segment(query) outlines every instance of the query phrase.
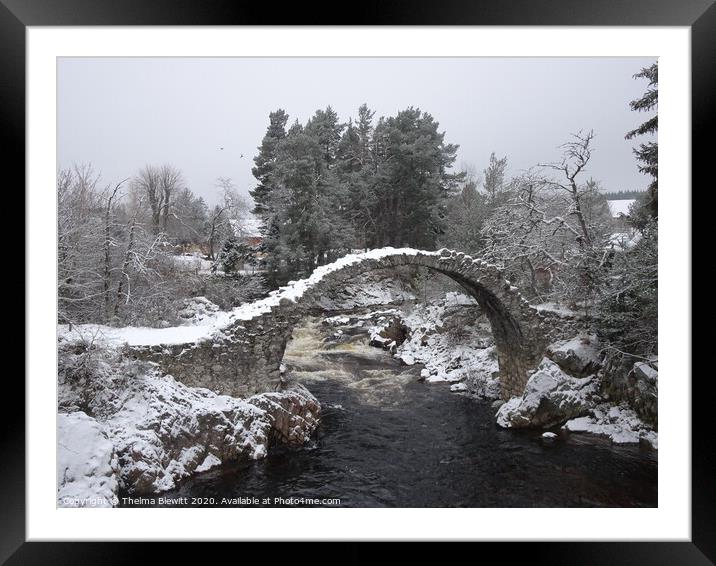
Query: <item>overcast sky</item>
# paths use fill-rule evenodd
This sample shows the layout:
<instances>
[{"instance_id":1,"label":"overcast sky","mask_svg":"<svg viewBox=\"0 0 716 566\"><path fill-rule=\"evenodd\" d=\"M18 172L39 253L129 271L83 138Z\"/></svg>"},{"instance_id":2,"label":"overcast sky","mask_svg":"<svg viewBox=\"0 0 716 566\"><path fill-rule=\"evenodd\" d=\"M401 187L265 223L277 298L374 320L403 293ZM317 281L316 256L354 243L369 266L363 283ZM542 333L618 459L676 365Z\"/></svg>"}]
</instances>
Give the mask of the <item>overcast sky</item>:
<instances>
[{"instance_id":1,"label":"overcast sky","mask_svg":"<svg viewBox=\"0 0 716 566\"><path fill-rule=\"evenodd\" d=\"M58 167L90 162L108 184L133 175L144 164L170 163L182 170L189 187L212 204L221 192L215 186L216 177L231 177L243 194L256 183L251 174L252 159L267 127L269 112L281 107L303 124L317 109L332 105L343 121L356 116L358 107L364 102L379 115L391 115L411 105L432 114L449 142L460 145L456 167L471 166L479 172L486 166L491 152L508 156L508 175L560 156L558 146L568 140L571 132L593 129L595 150L587 174L600 181L605 190L644 189L649 180L638 172L632 149L638 140L624 140L624 133L645 120L647 114L631 112L628 102L644 93L647 81L631 77L655 60L644 58L95 58L59 58L58 63Z\"/></svg>"}]
</instances>

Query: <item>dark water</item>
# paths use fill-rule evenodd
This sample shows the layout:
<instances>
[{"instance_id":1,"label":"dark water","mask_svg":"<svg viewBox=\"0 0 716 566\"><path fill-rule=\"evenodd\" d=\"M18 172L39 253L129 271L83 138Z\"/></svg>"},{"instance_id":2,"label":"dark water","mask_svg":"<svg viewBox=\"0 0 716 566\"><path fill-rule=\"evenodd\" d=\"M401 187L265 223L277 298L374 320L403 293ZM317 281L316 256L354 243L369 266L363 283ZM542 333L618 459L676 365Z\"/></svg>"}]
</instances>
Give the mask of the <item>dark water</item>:
<instances>
[{"instance_id":1,"label":"dark water","mask_svg":"<svg viewBox=\"0 0 716 566\"><path fill-rule=\"evenodd\" d=\"M341 500L324 506L375 507L631 507L657 506L657 452L635 445L618 446L594 436L561 433L556 440L541 439L541 432L501 430L494 422L494 410L489 403L450 393L448 385L418 383L419 368L404 367L385 352L369 347L361 336L336 346L325 345L325 330L314 321L296 333L285 360L297 370L296 376L316 395L323 407L322 423L312 444L300 449L274 448L265 460L224 466L186 480L179 489L161 495L170 498L205 498L204 503L211 506L249 505L244 499L222 504L222 498L258 498L259 502L284 498L277 506L302 505L299 498Z\"/></svg>"}]
</instances>

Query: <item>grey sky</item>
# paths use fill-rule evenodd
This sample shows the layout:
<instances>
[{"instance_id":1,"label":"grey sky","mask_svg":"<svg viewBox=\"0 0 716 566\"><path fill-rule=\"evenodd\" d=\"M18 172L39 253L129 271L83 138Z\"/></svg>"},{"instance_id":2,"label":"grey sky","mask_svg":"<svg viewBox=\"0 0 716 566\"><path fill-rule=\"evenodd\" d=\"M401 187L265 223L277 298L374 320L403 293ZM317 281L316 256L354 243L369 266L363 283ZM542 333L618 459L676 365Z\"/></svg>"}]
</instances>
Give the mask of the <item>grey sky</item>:
<instances>
[{"instance_id":1,"label":"grey sky","mask_svg":"<svg viewBox=\"0 0 716 566\"><path fill-rule=\"evenodd\" d=\"M356 115L358 106L364 102L379 115L391 115L411 105L432 114L446 133L446 142L460 144L456 167L473 166L479 173L486 166L491 152L508 156L509 174L560 157L558 146L568 140L571 131L595 129L595 150L587 174L602 182L604 190L644 189L649 180L639 173L631 149L638 140L624 141L624 133L645 120L646 115L630 111L628 102L644 93L646 82L631 76L655 60L650 58L120 58L58 58L58 167L90 162L108 184L132 175L145 163L170 163L181 169L191 189L212 204L220 192L214 185L216 177L231 177L242 193L253 187L252 159L265 132L269 112L281 107L303 124L317 109L332 105L343 121Z\"/></svg>"}]
</instances>

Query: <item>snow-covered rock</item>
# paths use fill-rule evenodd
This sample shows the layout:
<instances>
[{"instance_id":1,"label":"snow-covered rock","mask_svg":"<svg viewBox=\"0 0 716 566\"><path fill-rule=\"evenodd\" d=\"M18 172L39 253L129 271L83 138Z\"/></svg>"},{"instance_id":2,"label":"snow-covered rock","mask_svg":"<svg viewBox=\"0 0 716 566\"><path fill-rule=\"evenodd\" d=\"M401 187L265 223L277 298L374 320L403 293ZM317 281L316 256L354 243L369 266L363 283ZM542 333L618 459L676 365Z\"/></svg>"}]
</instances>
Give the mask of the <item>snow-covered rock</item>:
<instances>
[{"instance_id":1,"label":"snow-covered rock","mask_svg":"<svg viewBox=\"0 0 716 566\"><path fill-rule=\"evenodd\" d=\"M189 387L158 372L154 364L126 359L117 350L75 350L61 349L59 379L59 411L74 414L89 414L105 436L104 448L116 454L118 480L121 486L135 493L161 492L175 487L179 480L223 462L243 458L256 459L265 457L271 441L302 444L317 427L320 416L320 405L305 388L297 384L287 385L284 390L256 395L247 399L239 399L215 393L207 389ZM68 430L64 437L82 437L82 431ZM100 474L100 467L95 467L92 476Z\"/></svg>"},{"instance_id":2,"label":"snow-covered rock","mask_svg":"<svg viewBox=\"0 0 716 566\"><path fill-rule=\"evenodd\" d=\"M327 295L320 297L315 300L316 305L326 310L348 310L360 307L388 305L414 300L416 295L404 283L393 276L387 277L379 274L367 274L359 278L361 280L330 291Z\"/></svg>"},{"instance_id":3,"label":"snow-covered rock","mask_svg":"<svg viewBox=\"0 0 716 566\"><path fill-rule=\"evenodd\" d=\"M615 443L637 443L642 440L648 442L654 449L658 448L658 434L642 421L633 410L625 405L613 406L606 404L601 404L596 406L590 411L590 415L569 420L563 425L563 429L573 432L585 432L608 437Z\"/></svg>"},{"instance_id":4,"label":"snow-covered rock","mask_svg":"<svg viewBox=\"0 0 716 566\"><path fill-rule=\"evenodd\" d=\"M618 404L626 404L634 410L639 418L655 429L658 425L658 359L654 358L647 361L617 353L608 355L601 374L603 394L612 402Z\"/></svg>"},{"instance_id":5,"label":"snow-covered rock","mask_svg":"<svg viewBox=\"0 0 716 566\"><path fill-rule=\"evenodd\" d=\"M655 385L658 384L658 371L654 368L644 362L636 362L633 367L633 371L637 380L643 380Z\"/></svg>"},{"instance_id":6,"label":"snow-covered rock","mask_svg":"<svg viewBox=\"0 0 716 566\"><path fill-rule=\"evenodd\" d=\"M529 378L523 395L509 400L499 408L496 417L497 423L504 428L518 428L535 427L548 428L562 423L569 419L586 414L597 391L597 381L594 377L576 378L565 374L556 363L544 358L533 375Z\"/></svg>"},{"instance_id":7,"label":"snow-covered rock","mask_svg":"<svg viewBox=\"0 0 716 566\"><path fill-rule=\"evenodd\" d=\"M554 344L548 347L548 356L555 362L565 371L574 376L578 376L582 377L596 373L601 366L600 347L598 339L595 335L582 334L569 340Z\"/></svg>"},{"instance_id":8,"label":"snow-covered rock","mask_svg":"<svg viewBox=\"0 0 716 566\"><path fill-rule=\"evenodd\" d=\"M182 320L182 324L190 324L195 325L209 319L220 310L220 307L205 297L193 297L185 300L182 309L177 312L178 317Z\"/></svg>"},{"instance_id":9,"label":"snow-covered rock","mask_svg":"<svg viewBox=\"0 0 716 566\"><path fill-rule=\"evenodd\" d=\"M400 327L409 331L395 351L395 356L408 365L419 363L425 366L420 375L427 383L443 383L460 384L460 387L451 386L451 391L468 393L482 398L493 399L499 397L499 373L497 357L489 325L483 318L473 299L463 294L451 292L441 300L431 305L417 304L403 310Z\"/></svg>"},{"instance_id":10,"label":"snow-covered rock","mask_svg":"<svg viewBox=\"0 0 716 566\"><path fill-rule=\"evenodd\" d=\"M76 412L57 415L57 505L63 507L114 507L117 503L118 477L118 462L112 441L108 437L103 426L95 419L82 412Z\"/></svg>"}]
</instances>

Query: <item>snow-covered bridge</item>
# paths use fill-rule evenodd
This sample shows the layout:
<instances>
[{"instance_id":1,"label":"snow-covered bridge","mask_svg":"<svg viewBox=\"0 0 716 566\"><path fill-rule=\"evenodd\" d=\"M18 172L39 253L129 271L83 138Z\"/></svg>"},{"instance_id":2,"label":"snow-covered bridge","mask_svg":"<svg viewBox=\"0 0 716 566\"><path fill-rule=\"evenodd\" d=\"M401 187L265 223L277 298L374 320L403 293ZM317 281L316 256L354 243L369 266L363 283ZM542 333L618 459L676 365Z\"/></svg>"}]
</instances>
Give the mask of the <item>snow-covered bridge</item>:
<instances>
[{"instance_id":1,"label":"snow-covered bridge","mask_svg":"<svg viewBox=\"0 0 716 566\"><path fill-rule=\"evenodd\" d=\"M280 381L280 365L294 325L315 305L314 301L336 286L354 280L360 273L408 265L421 266L443 274L457 282L475 299L490 321L497 349L503 399L522 394L529 374L541 360L552 330L547 319L527 302L497 267L459 252L443 249L435 253L407 248L384 248L359 254L348 255L331 264L317 268L309 278L294 282L272 293L265 299L241 306L216 318L211 325L162 329L148 329L125 340L134 356L158 362L163 370L188 385L204 387L230 395L241 396L275 389Z\"/></svg>"}]
</instances>

